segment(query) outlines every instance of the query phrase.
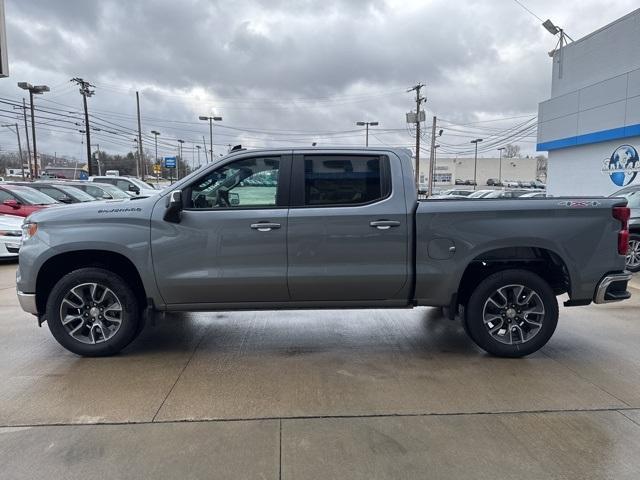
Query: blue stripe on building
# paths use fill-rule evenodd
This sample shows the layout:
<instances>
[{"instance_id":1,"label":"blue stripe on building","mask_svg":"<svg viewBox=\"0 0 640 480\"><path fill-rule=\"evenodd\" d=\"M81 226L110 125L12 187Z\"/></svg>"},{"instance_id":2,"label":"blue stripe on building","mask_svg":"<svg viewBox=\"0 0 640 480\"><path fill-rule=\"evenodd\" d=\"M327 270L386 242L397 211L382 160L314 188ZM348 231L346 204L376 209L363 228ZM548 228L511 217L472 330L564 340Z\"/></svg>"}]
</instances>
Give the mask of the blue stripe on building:
<instances>
[{"instance_id":1,"label":"blue stripe on building","mask_svg":"<svg viewBox=\"0 0 640 480\"><path fill-rule=\"evenodd\" d=\"M537 151L550 151L575 146L597 143L636 136L640 136L640 124L629 125L629 126L599 131L571 137L539 143L537 145Z\"/></svg>"}]
</instances>

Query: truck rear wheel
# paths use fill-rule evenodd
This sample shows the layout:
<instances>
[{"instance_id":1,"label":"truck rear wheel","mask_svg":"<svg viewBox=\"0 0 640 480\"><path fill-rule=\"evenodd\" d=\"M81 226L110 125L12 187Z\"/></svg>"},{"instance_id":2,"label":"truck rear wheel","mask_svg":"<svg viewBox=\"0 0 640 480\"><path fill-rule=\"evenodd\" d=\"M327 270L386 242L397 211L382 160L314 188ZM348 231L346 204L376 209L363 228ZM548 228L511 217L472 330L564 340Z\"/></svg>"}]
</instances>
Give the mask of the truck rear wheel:
<instances>
[{"instance_id":1,"label":"truck rear wheel","mask_svg":"<svg viewBox=\"0 0 640 480\"><path fill-rule=\"evenodd\" d=\"M141 321L138 301L132 290L122 278L114 273L100 268L81 268L66 275L56 283L47 301L46 310L47 323L52 334L61 345L72 352L84 356L105 356L117 353L131 342L138 333L138 326Z\"/></svg>"},{"instance_id":2,"label":"truck rear wheel","mask_svg":"<svg viewBox=\"0 0 640 480\"><path fill-rule=\"evenodd\" d=\"M521 357L531 354L543 347L552 336L557 325L558 313L558 304L553 291L546 281L534 273L526 270L511 269L496 272L480 282L472 294L465 310L466 331L476 344L489 353L503 357Z\"/></svg>"}]
</instances>

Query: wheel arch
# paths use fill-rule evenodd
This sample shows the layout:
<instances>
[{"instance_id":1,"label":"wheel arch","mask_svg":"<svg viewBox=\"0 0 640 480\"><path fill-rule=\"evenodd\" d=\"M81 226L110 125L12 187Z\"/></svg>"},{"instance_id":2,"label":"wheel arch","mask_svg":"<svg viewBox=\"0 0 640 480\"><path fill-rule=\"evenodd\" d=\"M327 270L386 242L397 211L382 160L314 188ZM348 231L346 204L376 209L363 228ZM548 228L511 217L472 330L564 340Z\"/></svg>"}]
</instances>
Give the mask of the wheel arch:
<instances>
[{"instance_id":1,"label":"wheel arch","mask_svg":"<svg viewBox=\"0 0 640 480\"><path fill-rule=\"evenodd\" d=\"M549 284L556 295L571 292L571 279L569 270L566 263L558 253L548 248L532 246L524 247L504 247L488 250L478 255L468 264L463 273L460 280L455 301L457 305L466 305L476 285L482 280L493 273L503 270L516 268L530 271L537 274Z\"/></svg>"},{"instance_id":2,"label":"wheel arch","mask_svg":"<svg viewBox=\"0 0 640 480\"><path fill-rule=\"evenodd\" d=\"M44 312L49 294L54 285L65 275L80 268L89 267L103 268L120 276L129 283L135 294L141 308L145 308L148 304L144 285L140 274L132 261L123 254L107 250L93 249L91 250L83 250L69 251L57 254L46 260L40 268L36 280L36 304L38 312Z\"/></svg>"}]
</instances>

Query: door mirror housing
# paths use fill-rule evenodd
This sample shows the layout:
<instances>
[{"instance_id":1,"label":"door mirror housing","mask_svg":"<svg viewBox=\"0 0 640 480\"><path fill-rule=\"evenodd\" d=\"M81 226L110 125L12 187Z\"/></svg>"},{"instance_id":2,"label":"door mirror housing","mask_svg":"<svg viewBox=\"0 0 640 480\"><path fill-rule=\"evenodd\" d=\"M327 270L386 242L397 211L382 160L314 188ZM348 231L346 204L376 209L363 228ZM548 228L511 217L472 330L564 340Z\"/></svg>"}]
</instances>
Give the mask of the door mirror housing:
<instances>
[{"instance_id":1,"label":"door mirror housing","mask_svg":"<svg viewBox=\"0 0 640 480\"><path fill-rule=\"evenodd\" d=\"M64 196L60 198L59 197L59 201L63 203L68 204L72 203L74 201L68 196Z\"/></svg>"},{"instance_id":2,"label":"door mirror housing","mask_svg":"<svg viewBox=\"0 0 640 480\"><path fill-rule=\"evenodd\" d=\"M14 199L8 199L4 201L3 204L10 207L14 209L19 209L20 207L20 202Z\"/></svg>"},{"instance_id":3,"label":"door mirror housing","mask_svg":"<svg viewBox=\"0 0 640 480\"><path fill-rule=\"evenodd\" d=\"M174 190L168 195L166 205L166 210L163 219L168 222L176 223L180 223L181 217L181 212L183 209L182 194L182 190Z\"/></svg>"},{"instance_id":4,"label":"door mirror housing","mask_svg":"<svg viewBox=\"0 0 640 480\"><path fill-rule=\"evenodd\" d=\"M228 196L229 204L232 206L236 206L240 205L240 198L238 193L230 192L229 191Z\"/></svg>"},{"instance_id":5,"label":"door mirror housing","mask_svg":"<svg viewBox=\"0 0 640 480\"><path fill-rule=\"evenodd\" d=\"M137 194L137 195L140 194L140 189L136 186L132 184L130 184L128 188L128 191Z\"/></svg>"}]
</instances>

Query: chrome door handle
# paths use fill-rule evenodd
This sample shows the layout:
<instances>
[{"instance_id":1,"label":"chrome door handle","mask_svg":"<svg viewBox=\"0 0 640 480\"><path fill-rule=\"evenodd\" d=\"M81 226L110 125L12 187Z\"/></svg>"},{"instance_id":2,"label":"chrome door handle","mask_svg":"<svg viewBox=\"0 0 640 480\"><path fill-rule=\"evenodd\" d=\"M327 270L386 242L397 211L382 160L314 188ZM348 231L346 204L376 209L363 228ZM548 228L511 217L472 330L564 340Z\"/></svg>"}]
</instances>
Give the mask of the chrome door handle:
<instances>
[{"instance_id":1,"label":"chrome door handle","mask_svg":"<svg viewBox=\"0 0 640 480\"><path fill-rule=\"evenodd\" d=\"M376 228L380 230L387 230L391 228L392 227L396 227L400 226L400 222L398 221L384 220L380 220L378 221L374 221L370 222L370 226Z\"/></svg>"},{"instance_id":2,"label":"chrome door handle","mask_svg":"<svg viewBox=\"0 0 640 480\"><path fill-rule=\"evenodd\" d=\"M261 222L257 223L251 224L251 228L255 230L257 230L261 232L267 232L272 230L273 229L277 229L281 228L281 224L277 223L264 222Z\"/></svg>"}]
</instances>

